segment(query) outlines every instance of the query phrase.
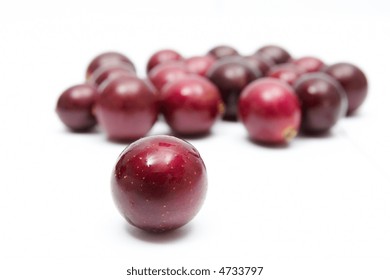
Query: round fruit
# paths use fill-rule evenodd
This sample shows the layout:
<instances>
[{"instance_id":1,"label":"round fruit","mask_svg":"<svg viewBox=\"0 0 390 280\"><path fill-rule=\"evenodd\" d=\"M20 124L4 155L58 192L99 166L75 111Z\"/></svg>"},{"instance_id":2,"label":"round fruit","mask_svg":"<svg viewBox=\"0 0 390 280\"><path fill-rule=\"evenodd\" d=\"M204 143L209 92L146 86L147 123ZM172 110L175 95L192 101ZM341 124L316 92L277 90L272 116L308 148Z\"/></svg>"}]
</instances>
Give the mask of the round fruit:
<instances>
[{"instance_id":1,"label":"round fruit","mask_svg":"<svg viewBox=\"0 0 390 280\"><path fill-rule=\"evenodd\" d=\"M189 75L187 68L186 69L185 64L177 62L169 62L171 63L167 63L161 64L155 67L150 71L148 75L149 79L151 82L156 88L159 91L167 84L181 79Z\"/></svg>"},{"instance_id":2,"label":"round fruit","mask_svg":"<svg viewBox=\"0 0 390 280\"><path fill-rule=\"evenodd\" d=\"M207 74L208 78L216 85L220 92L225 106L225 112L223 118L226 120L237 120L237 103L242 90L252 81L257 78L257 70L253 69L249 64L241 59L227 57L217 61L209 70Z\"/></svg>"},{"instance_id":3,"label":"round fruit","mask_svg":"<svg viewBox=\"0 0 390 280\"><path fill-rule=\"evenodd\" d=\"M300 124L301 112L298 99L293 90L289 85L279 80L272 78L262 78L251 83L245 88L240 97L239 104L239 116L249 133L252 140L268 144L282 144L287 142L296 136Z\"/></svg>"},{"instance_id":4,"label":"round fruit","mask_svg":"<svg viewBox=\"0 0 390 280\"><path fill-rule=\"evenodd\" d=\"M224 57L231 56L239 55L238 51L231 47L226 45L221 45L215 47L208 52L208 54L214 57L215 59L219 59Z\"/></svg>"},{"instance_id":5,"label":"round fruit","mask_svg":"<svg viewBox=\"0 0 390 280\"><path fill-rule=\"evenodd\" d=\"M288 63L291 58L291 55L284 49L278 46L272 45L268 45L259 49L256 53L262 55L263 55L271 59L276 64Z\"/></svg>"},{"instance_id":6,"label":"round fruit","mask_svg":"<svg viewBox=\"0 0 390 280\"><path fill-rule=\"evenodd\" d=\"M107 52L99 55L92 60L88 66L86 74L87 79L98 69L103 67L112 66L116 66L125 64L132 68L134 72L136 72L134 64L125 55L115 52Z\"/></svg>"},{"instance_id":7,"label":"round fruit","mask_svg":"<svg viewBox=\"0 0 390 280\"><path fill-rule=\"evenodd\" d=\"M161 95L161 110L167 123L175 133L183 135L199 135L208 133L212 126L223 111L223 104L218 90L211 82L204 78L199 76L189 76L172 83L163 88Z\"/></svg>"},{"instance_id":8,"label":"round fruit","mask_svg":"<svg viewBox=\"0 0 390 280\"><path fill-rule=\"evenodd\" d=\"M105 89L99 95L96 104L95 111L98 121L102 128L110 139L122 141L134 140L139 138L145 136L155 123L158 113L158 99L149 86L141 79L129 76L116 79L109 83Z\"/></svg>"},{"instance_id":9,"label":"round fruit","mask_svg":"<svg viewBox=\"0 0 390 280\"><path fill-rule=\"evenodd\" d=\"M198 151L190 143L171 136L151 136L140 139L128 146L121 154L115 166L112 176L111 183L114 200L120 212L131 225L150 232L163 232L178 228L189 222L199 211L203 203L207 189L207 177L205 165Z\"/></svg>"},{"instance_id":10,"label":"round fruit","mask_svg":"<svg viewBox=\"0 0 390 280\"><path fill-rule=\"evenodd\" d=\"M301 130L308 133L322 133L326 132L333 127L340 118L345 115L347 108L347 98L345 92L338 82L328 75L321 73L310 73L302 76L295 84L295 90L301 104L302 114Z\"/></svg>"},{"instance_id":11,"label":"round fruit","mask_svg":"<svg viewBox=\"0 0 390 280\"><path fill-rule=\"evenodd\" d=\"M96 120L92 112L93 107L96 101L98 95L95 87L86 84L82 84L71 87L63 92L60 96L57 103L56 107L56 111L58 115L61 120L66 126L72 130L77 131L83 131L88 130L92 128L96 125Z\"/></svg>"},{"instance_id":12,"label":"round fruit","mask_svg":"<svg viewBox=\"0 0 390 280\"><path fill-rule=\"evenodd\" d=\"M292 63L298 66L302 69L303 69L305 73L317 72L322 70L323 69L325 65L323 61L315 57L307 56L292 61Z\"/></svg>"},{"instance_id":13,"label":"round fruit","mask_svg":"<svg viewBox=\"0 0 390 280\"><path fill-rule=\"evenodd\" d=\"M188 72L202 76L206 76L206 74L209 68L213 65L216 60L213 56L209 55L204 55L206 56L194 56L186 59L185 62Z\"/></svg>"},{"instance_id":14,"label":"round fruit","mask_svg":"<svg viewBox=\"0 0 390 280\"><path fill-rule=\"evenodd\" d=\"M281 80L291 85L294 85L295 81L304 73L304 70L298 66L294 64L290 63L286 63L282 64L279 64L272 67L269 71L267 75L269 77L276 78Z\"/></svg>"},{"instance_id":15,"label":"round fruit","mask_svg":"<svg viewBox=\"0 0 390 280\"><path fill-rule=\"evenodd\" d=\"M348 101L348 109L347 114L349 115L356 111L363 103L367 95L368 91L368 82L366 77L362 70L356 66L352 64L348 63L338 63L325 68L324 72L328 74L337 80L341 85L344 89L347 95Z\"/></svg>"},{"instance_id":16,"label":"round fruit","mask_svg":"<svg viewBox=\"0 0 390 280\"><path fill-rule=\"evenodd\" d=\"M177 52L173 50L168 49L164 49L157 52L152 55L149 60L147 64L147 72L151 71L154 67L160 64L164 63L168 61L182 61L183 57Z\"/></svg>"}]
</instances>

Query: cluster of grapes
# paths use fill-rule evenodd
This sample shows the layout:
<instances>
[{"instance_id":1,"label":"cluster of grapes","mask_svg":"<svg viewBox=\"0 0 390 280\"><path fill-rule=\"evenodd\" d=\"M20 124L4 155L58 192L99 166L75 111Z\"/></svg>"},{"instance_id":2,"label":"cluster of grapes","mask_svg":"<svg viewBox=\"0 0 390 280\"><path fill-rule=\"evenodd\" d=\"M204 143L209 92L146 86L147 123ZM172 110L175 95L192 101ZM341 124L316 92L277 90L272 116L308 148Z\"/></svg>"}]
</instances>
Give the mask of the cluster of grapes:
<instances>
[{"instance_id":1,"label":"cluster of grapes","mask_svg":"<svg viewBox=\"0 0 390 280\"><path fill-rule=\"evenodd\" d=\"M300 131L304 133L323 133L329 131L341 117L353 113L363 102L367 94L367 79L359 68L347 62L327 66L320 59L313 57L292 58L286 50L277 46L265 46L250 56L242 56L234 49L228 46L218 46L209 51L207 55L184 58L174 50L161 50L152 55L147 65L147 80L137 77L134 65L125 55L111 52L98 55L88 66L86 83L67 89L60 97L57 104L57 113L66 126L75 131L89 130L98 123L109 139L120 141L135 141L121 153L113 170L111 184L114 200L119 210L129 223L143 230L154 232L164 232L183 226L197 214L203 203L207 189L206 167L198 151L189 143L178 138L164 135L145 137L161 113L174 133L181 136L206 135L219 118L231 121L241 120L253 140L267 144L279 144L288 142Z\"/></svg>"},{"instance_id":2,"label":"cluster of grapes","mask_svg":"<svg viewBox=\"0 0 390 280\"><path fill-rule=\"evenodd\" d=\"M295 59L284 49L278 46L269 45L261 48L251 56L242 56L234 48L227 46L218 46L210 50L206 55L184 58L174 50L161 50L152 55L147 64L147 80L137 77L134 65L124 54L113 52L103 53L92 60L87 69L87 78L84 84L71 87L61 94L57 104L57 113L64 124L74 131L81 131L90 129L98 123L109 139L120 141L132 141L147 135L161 113L175 135L182 136L206 135L219 118L232 121L240 120L245 126L251 138L256 141L268 144L277 144L289 142L300 131L304 133L323 133L329 131L341 117L354 113L366 98L368 86L365 74L356 66L349 63L340 63L328 65L318 58L309 56Z\"/></svg>"}]
</instances>

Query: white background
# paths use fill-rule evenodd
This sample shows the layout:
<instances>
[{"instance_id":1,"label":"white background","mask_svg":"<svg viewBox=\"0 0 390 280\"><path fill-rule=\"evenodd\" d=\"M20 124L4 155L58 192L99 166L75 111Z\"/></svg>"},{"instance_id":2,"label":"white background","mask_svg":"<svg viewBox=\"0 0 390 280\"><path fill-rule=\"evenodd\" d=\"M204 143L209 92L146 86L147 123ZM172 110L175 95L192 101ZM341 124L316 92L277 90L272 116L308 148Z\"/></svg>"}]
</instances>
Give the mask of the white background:
<instances>
[{"instance_id":1,"label":"white background","mask_svg":"<svg viewBox=\"0 0 390 280\"><path fill-rule=\"evenodd\" d=\"M356 1L225 1L220 0L200 1L35 1L1 1L0 6L0 166L0 279L134 279L126 275L126 269L133 267L178 267L218 269L222 266L265 266L261 279L390 279L390 143L390 107L389 62L390 8L386 0ZM87 64L95 55L108 50L122 51L135 62L139 73L143 77L147 59L155 51L162 48L174 48L186 56L202 54L215 45L222 43L230 44L244 54L250 54L263 45L274 42L285 47L295 56L316 55L328 62L349 61L359 65L367 74L370 83L369 98L356 116L342 120L327 137L314 138L298 137L287 148L267 148L249 142L242 124L219 122L207 138L190 140L200 152L207 166L209 177L209 193L202 210L190 224L172 233L163 235L149 235L128 226L116 210L111 198L109 180L117 157L126 145L108 142L101 133L71 134L61 124L54 112L57 97L67 87L82 82ZM160 120L149 134L168 133L170 129ZM220 279L242 279L224 276Z\"/></svg>"}]
</instances>

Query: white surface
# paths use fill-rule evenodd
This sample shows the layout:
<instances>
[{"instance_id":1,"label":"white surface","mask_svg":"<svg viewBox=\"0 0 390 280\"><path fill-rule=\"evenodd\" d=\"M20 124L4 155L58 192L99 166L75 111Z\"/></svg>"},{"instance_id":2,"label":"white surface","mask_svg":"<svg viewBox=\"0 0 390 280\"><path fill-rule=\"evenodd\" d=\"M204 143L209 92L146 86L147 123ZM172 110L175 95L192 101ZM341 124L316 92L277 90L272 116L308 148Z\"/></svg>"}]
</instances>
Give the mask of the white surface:
<instances>
[{"instance_id":1,"label":"white surface","mask_svg":"<svg viewBox=\"0 0 390 280\"><path fill-rule=\"evenodd\" d=\"M390 113L389 58L390 10L387 1L302 1L300 6L293 1L114 1L103 1L28 1L0 2L0 78L1 82L0 123L1 138L0 153L1 174L0 181L0 279L130 279L125 272L130 267L178 267L218 269L222 266L264 266L263 279L390 279L390 216L389 127ZM54 113L55 100L65 88L82 81L86 66L92 57L103 51L114 50L123 52L134 60L141 74L148 58L157 49L173 47L185 55L201 54L220 42L230 44L243 53L251 53L264 44L276 43L286 47L295 57L307 54L317 55L327 62L350 61L360 66L369 76L370 89L367 101L357 116L342 120L327 138L296 138L288 148L269 148L256 145L248 141L244 128L239 124L218 122L210 138L190 140L200 152L208 168L209 192L204 206L198 216L187 226L170 234L159 236L144 234L128 226L118 213L111 199L109 180L116 158L125 146L108 142L102 134L72 134L67 132ZM170 132L161 120L150 134Z\"/></svg>"}]
</instances>

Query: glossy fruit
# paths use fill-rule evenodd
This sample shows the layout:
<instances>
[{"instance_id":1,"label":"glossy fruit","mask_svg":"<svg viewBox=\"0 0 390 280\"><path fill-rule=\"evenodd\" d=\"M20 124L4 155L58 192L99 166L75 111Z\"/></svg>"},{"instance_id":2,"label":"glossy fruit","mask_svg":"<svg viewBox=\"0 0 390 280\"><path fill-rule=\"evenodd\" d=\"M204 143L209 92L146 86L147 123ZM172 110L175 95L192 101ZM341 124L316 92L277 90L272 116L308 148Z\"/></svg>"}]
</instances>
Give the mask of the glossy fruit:
<instances>
[{"instance_id":1,"label":"glossy fruit","mask_svg":"<svg viewBox=\"0 0 390 280\"><path fill-rule=\"evenodd\" d=\"M184 63L174 62L170 62L172 63L167 63L161 64L153 68L148 74L149 79L151 82L156 88L159 91L167 84L181 79L189 75L188 71Z\"/></svg>"},{"instance_id":2,"label":"glossy fruit","mask_svg":"<svg viewBox=\"0 0 390 280\"><path fill-rule=\"evenodd\" d=\"M92 128L96 125L96 120L92 112L93 107L96 101L98 95L95 87L85 84L81 84L69 88L62 93L59 98L56 107L56 111L58 115L61 120L66 126L72 130L77 131L83 131L88 130Z\"/></svg>"},{"instance_id":3,"label":"glossy fruit","mask_svg":"<svg viewBox=\"0 0 390 280\"><path fill-rule=\"evenodd\" d=\"M272 67L269 71L267 75L269 77L279 79L291 85L294 85L295 81L304 73L304 70L298 66L294 64L290 63L285 63L283 64L279 64Z\"/></svg>"},{"instance_id":4,"label":"glossy fruit","mask_svg":"<svg viewBox=\"0 0 390 280\"><path fill-rule=\"evenodd\" d=\"M161 110L167 123L174 132L181 135L199 135L208 133L217 119L223 112L223 103L218 90L212 83L205 78L198 76L188 76L178 81L171 83L162 89L161 96Z\"/></svg>"},{"instance_id":5,"label":"glossy fruit","mask_svg":"<svg viewBox=\"0 0 390 280\"><path fill-rule=\"evenodd\" d=\"M293 60L292 63L300 67L306 73L317 72L322 70L325 66L324 62L318 58L310 56L306 56L298 59Z\"/></svg>"},{"instance_id":6,"label":"glossy fruit","mask_svg":"<svg viewBox=\"0 0 390 280\"><path fill-rule=\"evenodd\" d=\"M132 68L134 72L136 72L135 67L131 60L124 55L120 53L114 52L107 52L101 54L97 56L92 60L88 66L86 74L87 80L93 73L93 72L100 68L110 66L115 66L122 65L124 64L129 66Z\"/></svg>"},{"instance_id":7,"label":"glossy fruit","mask_svg":"<svg viewBox=\"0 0 390 280\"><path fill-rule=\"evenodd\" d=\"M279 80L272 78L263 78L255 81L248 85L241 94L239 102L239 113L240 119L245 126L251 138L256 141L268 144L283 144L295 137L299 128L301 116L301 112L298 99L293 90L289 85Z\"/></svg>"},{"instance_id":8,"label":"glossy fruit","mask_svg":"<svg viewBox=\"0 0 390 280\"><path fill-rule=\"evenodd\" d=\"M207 179L206 168L198 151L190 143L171 136L151 136L140 139L128 146L120 155L113 172L111 182L113 198L120 212L130 224L141 229L152 232L163 232L178 228L189 222L199 211L204 201L207 189Z\"/></svg>"},{"instance_id":9,"label":"glossy fruit","mask_svg":"<svg viewBox=\"0 0 390 280\"><path fill-rule=\"evenodd\" d=\"M366 98L368 91L368 82L366 77L362 70L356 66L352 64L348 63L338 63L325 68L324 72L328 74L337 80L341 85L344 89L347 95L348 101L348 109L347 114L349 115L356 111L363 103Z\"/></svg>"},{"instance_id":10,"label":"glossy fruit","mask_svg":"<svg viewBox=\"0 0 390 280\"><path fill-rule=\"evenodd\" d=\"M213 48L207 53L212 56L216 59L219 59L225 57L239 55L238 51L231 47L226 45L221 45Z\"/></svg>"},{"instance_id":11,"label":"glossy fruit","mask_svg":"<svg viewBox=\"0 0 390 280\"><path fill-rule=\"evenodd\" d=\"M160 64L164 63L168 61L182 61L183 57L177 52L173 50L167 49L162 50L158 51L151 56L147 64L147 72L151 71L154 67Z\"/></svg>"},{"instance_id":12,"label":"glossy fruit","mask_svg":"<svg viewBox=\"0 0 390 280\"><path fill-rule=\"evenodd\" d=\"M217 61L208 71L207 76L217 87L219 90L225 106L225 112L223 118L226 120L237 120L237 103L242 90L252 81L256 79L258 74L248 63L235 57L227 57Z\"/></svg>"},{"instance_id":13,"label":"glossy fruit","mask_svg":"<svg viewBox=\"0 0 390 280\"><path fill-rule=\"evenodd\" d=\"M158 113L158 98L144 81L135 77L123 77L112 81L99 95L96 104L95 110L98 121L100 125L105 132L109 139L120 141L128 141L137 139L146 135L156 121Z\"/></svg>"},{"instance_id":14,"label":"glossy fruit","mask_svg":"<svg viewBox=\"0 0 390 280\"><path fill-rule=\"evenodd\" d=\"M98 88L104 83L117 78L125 76L135 76L136 74L130 66L125 64L121 65L104 67L97 69L90 77L89 82L95 86L100 90L102 89Z\"/></svg>"},{"instance_id":15,"label":"glossy fruit","mask_svg":"<svg viewBox=\"0 0 390 280\"><path fill-rule=\"evenodd\" d=\"M278 46L274 45L268 45L259 49L256 53L262 55L264 55L272 60L276 64L288 63L291 58L291 55L284 49Z\"/></svg>"},{"instance_id":16,"label":"glossy fruit","mask_svg":"<svg viewBox=\"0 0 390 280\"><path fill-rule=\"evenodd\" d=\"M308 133L323 133L329 131L346 112L347 108L347 100L346 93L337 81L328 75L323 73L312 73L303 75L296 83L294 88L300 101L302 112L301 130Z\"/></svg>"},{"instance_id":17,"label":"glossy fruit","mask_svg":"<svg viewBox=\"0 0 390 280\"><path fill-rule=\"evenodd\" d=\"M202 76L206 76L206 74L209 69L214 63L216 60L213 56L209 55L204 55L206 56L194 56L186 59L185 62L186 67L189 73L197 74L198 75Z\"/></svg>"}]
</instances>

